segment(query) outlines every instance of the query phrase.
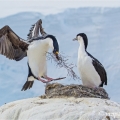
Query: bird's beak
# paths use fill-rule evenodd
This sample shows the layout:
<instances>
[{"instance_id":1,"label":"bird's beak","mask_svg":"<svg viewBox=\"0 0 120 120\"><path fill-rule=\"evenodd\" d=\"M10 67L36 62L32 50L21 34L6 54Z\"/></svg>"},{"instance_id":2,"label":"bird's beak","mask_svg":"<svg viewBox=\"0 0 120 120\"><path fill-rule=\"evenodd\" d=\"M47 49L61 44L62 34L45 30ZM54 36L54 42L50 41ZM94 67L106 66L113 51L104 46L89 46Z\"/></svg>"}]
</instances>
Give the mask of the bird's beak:
<instances>
[{"instance_id":1,"label":"bird's beak","mask_svg":"<svg viewBox=\"0 0 120 120\"><path fill-rule=\"evenodd\" d=\"M60 60L58 55L59 53L60 52L55 52L55 57L56 55L57 60Z\"/></svg>"},{"instance_id":2,"label":"bird's beak","mask_svg":"<svg viewBox=\"0 0 120 120\"><path fill-rule=\"evenodd\" d=\"M74 38L73 41L76 41L77 39L78 38Z\"/></svg>"}]
</instances>

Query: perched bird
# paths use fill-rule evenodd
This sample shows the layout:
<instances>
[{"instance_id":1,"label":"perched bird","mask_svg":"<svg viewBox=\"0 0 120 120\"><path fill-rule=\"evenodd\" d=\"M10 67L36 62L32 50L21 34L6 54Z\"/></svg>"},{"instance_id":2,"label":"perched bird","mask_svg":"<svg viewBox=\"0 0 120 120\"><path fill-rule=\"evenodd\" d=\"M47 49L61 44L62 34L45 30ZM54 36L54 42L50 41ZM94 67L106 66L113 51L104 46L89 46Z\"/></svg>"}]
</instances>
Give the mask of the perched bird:
<instances>
[{"instance_id":1,"label":"perched bird","mask_svg":"<svg viewBox=\"0 0 120 120\"><path fill-rule=\"evenodd\" d=\"M28 68L29 68L27 80L22 89L22 90L26 90L31 88L33 84L35 79L36 79L44 83L50 82L50 81L54 80L54 79L47 76L47 71L46 58L46 54L50 47L51 48L52 48L54 54L57 59L59 59L58 57L59 49L59 45L56 38L52 35L48 35L36 38L36 40L35 37L37 37L38 36L39 28L37 25L39 25L37 22L36 26L35 24L31 30L30 29L29 39L32 38L34 38L28 41L26 41L20 38L9 26L5 26L1 29L0 30L0 54L5 55L7 58L18 61L22 59L27 56L28 60Z\"/></svg>"},{"instance_id":2,"label":"perched bird","mask_svg":"<svg viewBox=\"0 0 120 120\"><path fill-rule=\"evenodd\" d=\"M88 42L88 38L87 38L86 34L82 33L78 33L80 34L77 34L76 38L72 39L75 40L77 40L78 41L80 45L78 51L78 61L77 65L82 81L83 85L88 87L95 88L99 87L103 87L103 84L107 85L107 77L106 72L102 64L95 58L89 53L87 51Z\"/></svg>"}]
</instances>

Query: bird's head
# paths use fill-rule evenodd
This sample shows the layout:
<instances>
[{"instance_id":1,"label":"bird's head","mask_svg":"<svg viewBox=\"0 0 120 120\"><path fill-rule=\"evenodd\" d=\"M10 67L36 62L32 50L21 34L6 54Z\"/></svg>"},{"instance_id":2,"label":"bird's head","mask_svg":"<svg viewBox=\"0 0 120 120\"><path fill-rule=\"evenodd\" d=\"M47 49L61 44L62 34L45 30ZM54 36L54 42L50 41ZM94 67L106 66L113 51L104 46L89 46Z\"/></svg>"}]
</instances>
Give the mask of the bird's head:
<instances>
[{"instance_id":1,"label":"bird's head","mask_svg":"<svg viewBox=\"0 0 120 120\"><path fill-rule=\"evenodd\" d=\"M75 41L77 40L80 44L82 40L83 41L85 46L85 50L87 47L88 43L88 39L86 34L84 33L80 33L75 36L77 37L72 40Z\"/></svg>"},{"instance_id":2,"label":"bird's head","mask_svg":"<svg viewBox=\"0 0 120 120\"><path fill-rule=\"evenodd\" d=\"M57 40L53 35L49 35L46 37L50 39L49 46L53 49L53 53L57 59L58 61L59 59L59 45Z\"/></svg>"}]
</instances>

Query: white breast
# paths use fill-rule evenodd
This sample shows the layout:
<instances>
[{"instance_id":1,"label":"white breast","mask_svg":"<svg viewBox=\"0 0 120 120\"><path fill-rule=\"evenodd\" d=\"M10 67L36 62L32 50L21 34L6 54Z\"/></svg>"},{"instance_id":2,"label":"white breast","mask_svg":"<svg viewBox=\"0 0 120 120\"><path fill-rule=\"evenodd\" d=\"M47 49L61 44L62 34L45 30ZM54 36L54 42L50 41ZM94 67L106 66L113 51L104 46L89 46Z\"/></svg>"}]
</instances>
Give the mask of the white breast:
<instances>
[{"instance_id":1,"label":"white breast","mask_svg":"<svg viewBox=\"0 0 120 120\"><path fill-rule=\"evenodd\" d=\"M99 76L97 72L92 64L92 58L90 57L86 54L81 54L80 56L79 54L78 61L78 68L82 81L83 85L90 87L98 87L100 85L101 81Z\"/></svg>"},{"instance_id":2,"label":"white breast","mask_svg":"<svg viewBox=\"0 0 120 120\"><path fill-rule=\"evenodd\" d=\"M45 75L46 73L46 53L48 50L49 49L48 44L46 44L43 40L37 40L39 41L34 41L34 42L30 44L32 45L29 45L27 53L29 66L30 66L31 70L35 77L40 77Z\"/></svg>"}]
</instances>

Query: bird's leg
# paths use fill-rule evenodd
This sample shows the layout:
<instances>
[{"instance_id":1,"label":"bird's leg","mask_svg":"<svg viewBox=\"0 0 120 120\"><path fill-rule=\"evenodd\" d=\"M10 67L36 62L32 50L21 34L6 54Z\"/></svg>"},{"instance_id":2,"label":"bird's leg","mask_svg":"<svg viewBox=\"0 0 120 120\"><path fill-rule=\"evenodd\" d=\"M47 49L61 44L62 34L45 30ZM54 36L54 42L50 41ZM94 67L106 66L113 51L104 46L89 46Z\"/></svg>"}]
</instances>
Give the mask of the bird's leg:
<instances>
[{"instance_id":1,"label":"bird's leg","mask_svg":"<svg viewBox=\"0 0 120 120\"><path fill-rule=\"evenodd\" d=\"M43 79L39 77L38 76L38 80L44 83L45 83L47 82Z\"/></svg>"},{"instance_id":2,"label":"bird's leg","mask_svg":"<svg viewBox=\"0 0 120 120\"><path fill-rule=\"evenodd\" d=\"M45 76L41 78L40 77L38 77L38 80L44 83L47 83L53 81L55 79ZM46 79L45 81L44 79ZM44 78L44 79L41 79ZM46 81L47 80L47 81Z\"/></svg>"},{"instance_id":3,"label":"bird's leg","mask_svg":"<svg viewBox=\"0 0 120 120\"><path fill-rule=\"evenodd\" d=\"M51 78L47 76L42 77L44 76L41 76L42 78L38 77L38 80L44 83L47 83L52 81L65 79L66 77L59 78L53 79L55 78ZM47 80L44 80L45 78ZM44 79L42 79L43 77Z\"/></svg>"},{"instance_id":4,"label":"bird's leg","mask_svg":"<svg viewBox=\"0 0 120 120\"><path fill-rule=\"evenodd\" d=\"M44 76L45 79L49 82L54 80L54 79L47 76Z\"/></svg>"},{"instance_id":5,"label":"bird's leg","mask_svg":"<svg viewBox=\"0 0 120 120\"><path fill-rule=\"evenodd\" d=\"M59 80L65 79L67 77L56 78L56 79L48 77L49 76L45 76L42 78L45 78L47 80L46 83L49 82Z\"/></svg>"}]
</instances>

